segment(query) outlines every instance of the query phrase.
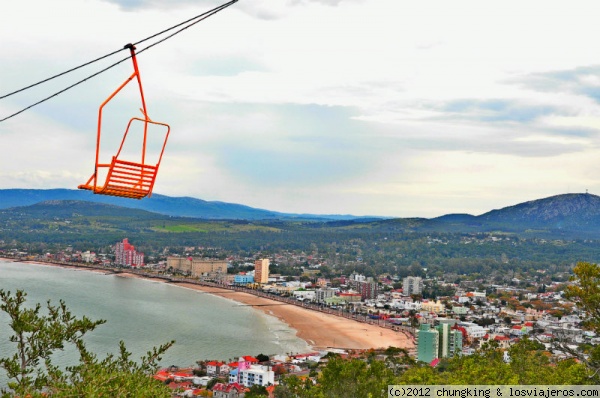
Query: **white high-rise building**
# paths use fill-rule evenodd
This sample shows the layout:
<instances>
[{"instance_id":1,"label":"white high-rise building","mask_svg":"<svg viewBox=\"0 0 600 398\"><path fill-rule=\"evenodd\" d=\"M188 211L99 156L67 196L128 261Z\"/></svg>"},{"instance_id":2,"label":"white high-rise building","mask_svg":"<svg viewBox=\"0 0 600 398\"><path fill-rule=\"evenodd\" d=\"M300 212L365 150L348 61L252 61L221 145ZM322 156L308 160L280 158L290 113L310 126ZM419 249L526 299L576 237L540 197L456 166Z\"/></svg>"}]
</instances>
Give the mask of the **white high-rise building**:
<instances>
[{"instance_id":1,"label":"white high-rise building","mask_svg":"<svg viewBox=\"0 0 600 398\"><path fill-rule=\"evenodd\" d=\"M407 296L413 295L413 294L417 295L422 294L423 288L423 282L421 277L416 277L410 276L403 279L403 294Z\"/></svg>"}]
</instances>

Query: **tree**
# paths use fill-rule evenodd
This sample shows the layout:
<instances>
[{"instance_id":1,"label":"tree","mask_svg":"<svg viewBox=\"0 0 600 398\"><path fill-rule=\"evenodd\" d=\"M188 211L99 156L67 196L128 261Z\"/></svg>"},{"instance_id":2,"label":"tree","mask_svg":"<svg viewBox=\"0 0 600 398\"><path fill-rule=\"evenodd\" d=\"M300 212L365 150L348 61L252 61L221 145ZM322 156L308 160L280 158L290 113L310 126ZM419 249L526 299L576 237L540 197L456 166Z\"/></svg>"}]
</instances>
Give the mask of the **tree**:
<instances>
[{"instance_id":1,"label":"tree","mask_svg":"<svg viewBox=\"0 0 600 398\"><path fill-rule=\"evenodd\" d=\"M291 375L282 379L279 385L276 386L274 393L276 398L311 398L316 396L315 389L311 381L307 378L304 380L295 375Z\"/></svg>"},{"instance_id":2,"label":"tree","mask_svg":"<svg viewBox=\"0 0 600 398\"><path fill-rule=\"evenodd\" d=\"M588 315L583 322L584 328L594 331L596 334L600 333L600 265L584 262L580 262L573 269L574 276L570 278L572 282L577 282L566 287L564 291L564 297L572 301ZM582 353L573 351L565 344L560 344L560 348L565 350L570 353L585 364L592 372L591 378L596 382L600 382L600 347L597 346L592 349L589 356L584 356Z\"/></svg>"},{"instance_id":3,"label":"tree","mask_svg":"<svg viewBox=\"0 0 600 398\"><path fill-rule=\"evenodd\" d=\"M72 315L62 300L55 306L48 301L44 312L40 303L31 308L26 308L26 293L20 290L15 294L0 289L0 310L8 315L10 321L9 326L13 331L9 341L15 344L15 353L11 356L0 359L0 368L4 369L9 380L7 389L1 391L2 397L19 396L40 397L42 393L53 397L70 396L116 396L169 397L169 389L149 376L156 371L160 357L174 342L153 349L138 363L130 359L131 354L126 350L124 343L120 342L118 356L111 354L102 360L87 350L83 338L85 334L104 324L104 320L93 321L86 317L78 318ZM80 359L79 363L62 370L52 363L52 354L63 349L69 345L75 347L79 353Z\"/></svg>"},{"instance_id":4,"label":"tree","mask_svg":"<svg viewBox=\"0 0 600 398\"><path fill-rule=\"evenodd\" d=\"M270 357L266 355L261 353L257 355L256 358L259 362L265 362L269 361Z\"/></svg>"},{"instance_id":5,"label":"tree","mask_svg":"<svg viewBox=\"0 0 600 398\"><path fill-rule=\"evenodd\" d=\"M399 348L390 346L383 352L386 356L385 362L388 368L391 369L395 376L397 375L407 368L416 364L416 360L409 355L408 351L404 348Z\"/></svg>"},{"instance_id":6,"label":"tree","mask_svg":"<svg viewBox=\"0 0 600 398\"><path fill-rule=\"evenodd\" d=\"M265 386L257 385L259 384L255 384L250 387L250 388L248 392L246 392L245 397L248 398L264 398L268 397L268 392Z\"/></svg>"},{"instance_id":7,"label":"tree","mask_svg":"<svg viewBox=\"0 0 600 398\"><path fill-rule=\"evenodd\" d=\"M327 365L323 369L312 397L376 397L383 396L388 385L395 384L395 377L392 370L388 369L383 361L373 361L369 364L359 359L346 360L334 358L329 360Z\"/></svg>"},{"instance_id":8,"label":"tree","mask_svg":"<svg viewBox=\"0 0 600 398\"><path fill-rule=\"evenodd\" d=\"M584 366L572 360L564 360L557 363L551 363L543 345L528 338L524 338L509 349L508 354L509 361L505 360L504 354L496 342L488 342L475 354L467 356L458 356L445 359L435 368L425 365L413 366L400 375L398 384L452 384L475 385L498 385L521 384L525 385L544 384L569 384L576 385L592 383Z\"/></svg>"},{"instance_id":9,"label":"tree","mask_svg":"<svg viewBox=\"0 0 600 398\"><path fill-rule=\"evenodd\" d=\"M575 275L570 279L577 284L568 285L565 289L565 297L573 302L587 313L587 317L583 324L586 328L600 334L600 265L581 262L574 267L573 272Z\"/></svg>"}]
</instances>

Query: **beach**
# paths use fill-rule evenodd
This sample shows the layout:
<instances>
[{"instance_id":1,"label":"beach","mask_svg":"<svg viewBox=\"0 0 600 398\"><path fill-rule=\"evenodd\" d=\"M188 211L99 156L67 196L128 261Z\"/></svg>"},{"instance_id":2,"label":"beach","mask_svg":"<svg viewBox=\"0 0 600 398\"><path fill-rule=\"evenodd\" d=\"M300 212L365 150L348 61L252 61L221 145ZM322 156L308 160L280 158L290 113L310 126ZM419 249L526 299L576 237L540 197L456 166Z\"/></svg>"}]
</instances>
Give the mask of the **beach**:
<instances>
[{"instance_id":1,"label":"beach","mask_svg":"<svg viewBox=\"0 0 600 398\"><path fill-rule=\"evenodd\" d=\"M286 304L263 297L259 297L249 293L185 282L178 282L170 284L204 293L222 297L236 302L240 305L248 305L268 315L276 317L296 331L299 338L305 341L316 350L331 348L363 350L375 348L386 348L392 346L412 350L415 345L412 337L404 333L379 326L316 311L294 305ZM45 262L25 261L38 264L78 269L95 272L104 272L100 269L94 269L83 266L54 264ZM147 279L157 282L170 283L164 279L146 277L137 273L120 272L116 275L120 277ZM111 273L111 269L107 269L105 273Z\"/></svg>"},{"instance_id":2,"label":"beach","mask_svg":"<svg viewBox=\"0 0 600 398\"><path fill-rule=\"evenodd\" d=\"M187 283L178 283L177 285L230 299L245 305L251 305L269 315L276 317L297 331L297 336L305 341L315 349L335 348L364 350L374 348L386 348L390 346L409 349L415 348L413 341L401 332L329 314L319 312L293 305L282 305L277 301L255 296L248 293Z\"/></svg>"}]
</instances>

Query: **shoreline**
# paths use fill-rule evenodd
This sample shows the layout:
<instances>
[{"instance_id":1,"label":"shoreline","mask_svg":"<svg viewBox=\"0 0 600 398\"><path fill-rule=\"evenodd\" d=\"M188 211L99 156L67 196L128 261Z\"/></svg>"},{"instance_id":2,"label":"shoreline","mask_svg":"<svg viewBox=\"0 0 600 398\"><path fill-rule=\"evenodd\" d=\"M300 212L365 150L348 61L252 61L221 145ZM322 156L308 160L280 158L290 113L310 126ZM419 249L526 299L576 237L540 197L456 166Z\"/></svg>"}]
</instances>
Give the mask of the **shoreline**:
<instances>
[{"instance_id":1,"label":"shoreline","mask_svg":"<svg viewBox=\"0 0 600 398\"><path fill-rule=\"evenodd\" d=\"M242 305L250 306L269 316L275 317L295 331L297 337L303 340L311 347L316 350L332 348L356 350L364 350L382 348L393 346L410 350L416 348L412 338L402 332L396 331L386 328L308 309L292 304L285 304L278 301L244 292L232 290L220 287L206 286L184 281L170 281L166 279L147 276L125 271L115 272L110 269L28 260L21 261L10 258L0 258L8 261L51 266L96 272L108 275L112 274L121 277L142 279L161 282L232 300Z\"/></svg>"},{"instance_id":2,"label":"shoreline","mask_svg":"<svg viewBox=\"0 0 600 398\"><path fill-rule=\"evenodd\" d=\"M401 332L397 332L390 329L360 322L330 314L315 311L294 305L281 303L277 301L243 292L233 291L228 289L205 286L181 282L176 285L222 297L250 306L268 315L274 316L296 331L297 336L315 349L338 348L342 349L363 350L381 348L386 348L390 346L409 349L415 347L411 339Z\"/></svg>"}]
</instances>

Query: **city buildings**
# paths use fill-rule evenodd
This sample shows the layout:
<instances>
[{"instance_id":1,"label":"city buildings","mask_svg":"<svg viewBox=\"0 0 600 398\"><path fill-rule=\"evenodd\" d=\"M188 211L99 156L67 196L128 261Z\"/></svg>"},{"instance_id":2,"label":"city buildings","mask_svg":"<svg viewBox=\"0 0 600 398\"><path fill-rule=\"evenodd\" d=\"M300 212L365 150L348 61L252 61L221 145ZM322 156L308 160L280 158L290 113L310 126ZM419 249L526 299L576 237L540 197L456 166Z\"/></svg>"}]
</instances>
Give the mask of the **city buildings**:
<instances>
[{"instance_id":1,"label":"city buildings","mask_svg":"<svg viewBox=\"0 0 600 398\"><path fill-rule=\"evenodd\" d=\"M269 267L270 263L269 259L260 259L255 261L255 272L254 279L256 283L262 283L260 284L268 283L269 275Z\"/></svg>"},{"instance_id":2,"label":"city buildings","mask_svg":"<svg viewBox=\"0 0 600 398\"><path fill-rule=\"evenodd\" d=\"M217 274L227 274L227 260L218 260L198 258L188 257L167 257L167 268L171 268L182 273L187 274L193 277L208 276L214 276Z\"/></svg>"},{"instance_id":3,"label":"city buildings","mask_svg":"<svg viewBox=\"0 0 600 398\"><path fill-rule=\"evenodd\" d=\"M356 281L356 288L358 292L361 296L362 300L366 300L373 299L377 298L378 292L378 283L372 280L372 278L369 278L365 281Z\"/></svg>"},{"instance_id":4,"label":"city buildings","mask_svg":"<svg viewBox=\"0 0 600 398\"><path fill-rule=\"evenodd\" d=\"M136 251L134 246L129 243L126 237L122 242L118 242L115 246L115 264L136 267L144 265L144 253L138 252Z\"/></svg>"},{"instance_id":5,"label":"city buildings","mask_svg":"<svg viewBox=\"0 0 600 398\"><path fill-rule=\"evenodd\" d=\"M238 274L234 276L234 280L233 283L237 285L241 285L250 284L254 283L254 276L249 274Z\"/></svg>"},{"instance_id":6,"label":"city buildings","mask_svg":"<svg viewBox=\"0 0 600 398\"><path fill-rule=\"evenodd\" d=\"M443 323L433 327L429 324L422 324L417 332L417 360L429 363L438 358L450 357L461 353L462 349L462 333L458 330L452 329L451 324L447 323Z\"/></svg>"},{"instance_id":7,"label":"city buildings","mask_svg":"<svg viewBox=\"0 0 600 398\"><path fill-rule=\"evenodd\" d=\"M325 301L325 300L334 296L337 290L328 288L326 289L317 289L315 292L315 298L318 303L326 302Z\"/></svg>"},{"instance_id":8,"label":"city buildings","mask_svg":"<svg viewBox=\"0 0 600 398\"><path fill-rule=\"evenodd\" d=\"M422 294L423 288L423 281L421 277L416 277L411 276L403 278L403 294L406 296L414 295L418 295Z\"/></svg>"},{"instance_id":9,"label":"city buildings","mask_svg":"<svg viewBox=\"0 0 600 398\"><path fill-rule=\"evenodd\" d=\"M436 329L432 329L430 324L422 324L419 329L417 333L418 342L417 347L417 359L422 362L431 363L435 359L439 358L439 333Z\"/></svg>"},{"instance_id":10,"label":"city buildings","mask_svg":"<svg viewBox=\"0 0 600 398\"><path fill-rule=\"evenodd\" d=\"M238 382L246 387L250 387L253 385L257 384L261 386L273 385L275 384L274 373L270 366L258 365L253 364L253 365L238 366L238 368L229 372L229 383L233 383ZM246 362L240 361L242 364Z\"/></svg>"}]
</instances>

